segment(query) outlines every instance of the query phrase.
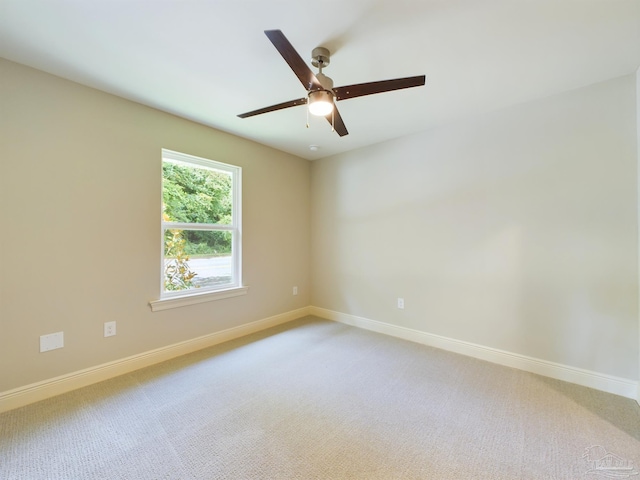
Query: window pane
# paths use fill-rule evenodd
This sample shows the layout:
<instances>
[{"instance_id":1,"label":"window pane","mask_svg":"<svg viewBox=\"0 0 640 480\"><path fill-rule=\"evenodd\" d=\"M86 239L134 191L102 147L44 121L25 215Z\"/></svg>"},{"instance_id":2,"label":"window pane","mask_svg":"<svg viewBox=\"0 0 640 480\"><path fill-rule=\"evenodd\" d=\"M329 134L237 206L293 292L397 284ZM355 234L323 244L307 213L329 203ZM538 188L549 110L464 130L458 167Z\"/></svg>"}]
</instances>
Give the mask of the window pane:
<instances>
[{"instance_id":1,"label":"window pane","mask_svg":"<svg viewBox=\"0 0 640 480\"><path fill-rule=\"evenodd\" d=\"M210 231L171 229L164 232L164 291L173 291L212 287L230 284L234 284L232 253L232 231Z\"/></svg>"},{"instance_id":2,"label":"window pane","mask_svg":"<svg viewBox=\"0 0 640 480\"><path fill-rule=\"evenodd\" d=\"M232 225L232 176L230 172L165 160L163 164L163 194L164 220L185 223L198 223Z\"/></svg>"}]
</instances>

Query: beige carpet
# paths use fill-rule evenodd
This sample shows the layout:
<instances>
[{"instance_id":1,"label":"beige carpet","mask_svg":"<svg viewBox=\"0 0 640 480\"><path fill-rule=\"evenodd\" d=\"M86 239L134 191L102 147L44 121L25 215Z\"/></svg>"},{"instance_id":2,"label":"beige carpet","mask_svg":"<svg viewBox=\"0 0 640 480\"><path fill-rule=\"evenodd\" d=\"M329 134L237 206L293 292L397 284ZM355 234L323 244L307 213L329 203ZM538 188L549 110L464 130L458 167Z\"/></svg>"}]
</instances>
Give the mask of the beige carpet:
<instances>
[{"instance_id":1,"label":"beige carpet","mask_svg":"<svg viewBox=\"0 0 640 480\"><path fill-rule=\"evenodd\" d=\"M635 401L334 323L310 317L0 415L0 479L500 479L574 479L640 478L640 408ZM616 472L628 477L609 477Z\"/></svg>"}]
</instances>

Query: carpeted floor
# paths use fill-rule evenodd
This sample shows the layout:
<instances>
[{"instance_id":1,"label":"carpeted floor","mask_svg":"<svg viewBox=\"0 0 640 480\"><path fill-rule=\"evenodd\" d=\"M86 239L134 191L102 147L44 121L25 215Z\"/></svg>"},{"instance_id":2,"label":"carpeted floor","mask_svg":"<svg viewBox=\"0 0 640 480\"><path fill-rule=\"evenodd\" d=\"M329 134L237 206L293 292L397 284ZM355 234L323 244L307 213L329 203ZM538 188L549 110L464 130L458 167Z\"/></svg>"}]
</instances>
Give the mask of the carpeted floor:
<instances>
[{"instance_id":1,"label":"carpeted floor","mask_svg":"<svg viewBox=\"0 0 640 480\"><path fill-rule=\"evenodd\" d=\"M640 408L635 401L312 317L307 318L208 349L0 415L0 479L390 479L607 479L613 472L640 479Z\"/></svg>"}]
</instances>

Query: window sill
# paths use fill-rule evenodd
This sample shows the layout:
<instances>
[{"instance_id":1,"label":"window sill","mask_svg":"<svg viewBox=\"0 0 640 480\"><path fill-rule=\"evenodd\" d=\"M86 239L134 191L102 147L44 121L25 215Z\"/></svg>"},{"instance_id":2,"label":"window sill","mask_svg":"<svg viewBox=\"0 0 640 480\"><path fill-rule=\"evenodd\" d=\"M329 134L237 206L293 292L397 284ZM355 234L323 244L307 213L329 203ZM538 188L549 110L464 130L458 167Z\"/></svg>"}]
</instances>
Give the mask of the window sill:
<instances>
[{"instance_id":1,"label":"window sill","mask_svg":"<svg viewBox=\"0 0 640 480\"><path fill-rule=\"evenodd\" d=\"M174 297L150 301L149 304L153 312L157 311L175 308L212 301L244 295L246 295L249 287L245 286L230 289L211 292L190 294L178 297Z\"/></svg>"}]
</instances>

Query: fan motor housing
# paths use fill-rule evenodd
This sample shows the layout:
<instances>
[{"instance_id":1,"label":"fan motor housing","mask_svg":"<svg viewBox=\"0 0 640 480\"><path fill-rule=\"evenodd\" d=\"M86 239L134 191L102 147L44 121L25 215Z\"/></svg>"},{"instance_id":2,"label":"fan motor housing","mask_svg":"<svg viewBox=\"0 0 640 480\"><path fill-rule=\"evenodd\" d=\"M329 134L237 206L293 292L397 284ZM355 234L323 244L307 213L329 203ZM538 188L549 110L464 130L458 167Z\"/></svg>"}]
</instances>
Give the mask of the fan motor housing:
<instances>
[{"instance_id":1,"label":"fan motor housing","mask_svg":"<svg viewBox=\"0 0 640 480\"><path fill-rule=\"evenodd\" d=\"M323 74L323 73L319 73L315 75L317 79L324 88L326 90L332 92L334 84L333 80L329 77Z\"/></svg>"}]
</instances>

